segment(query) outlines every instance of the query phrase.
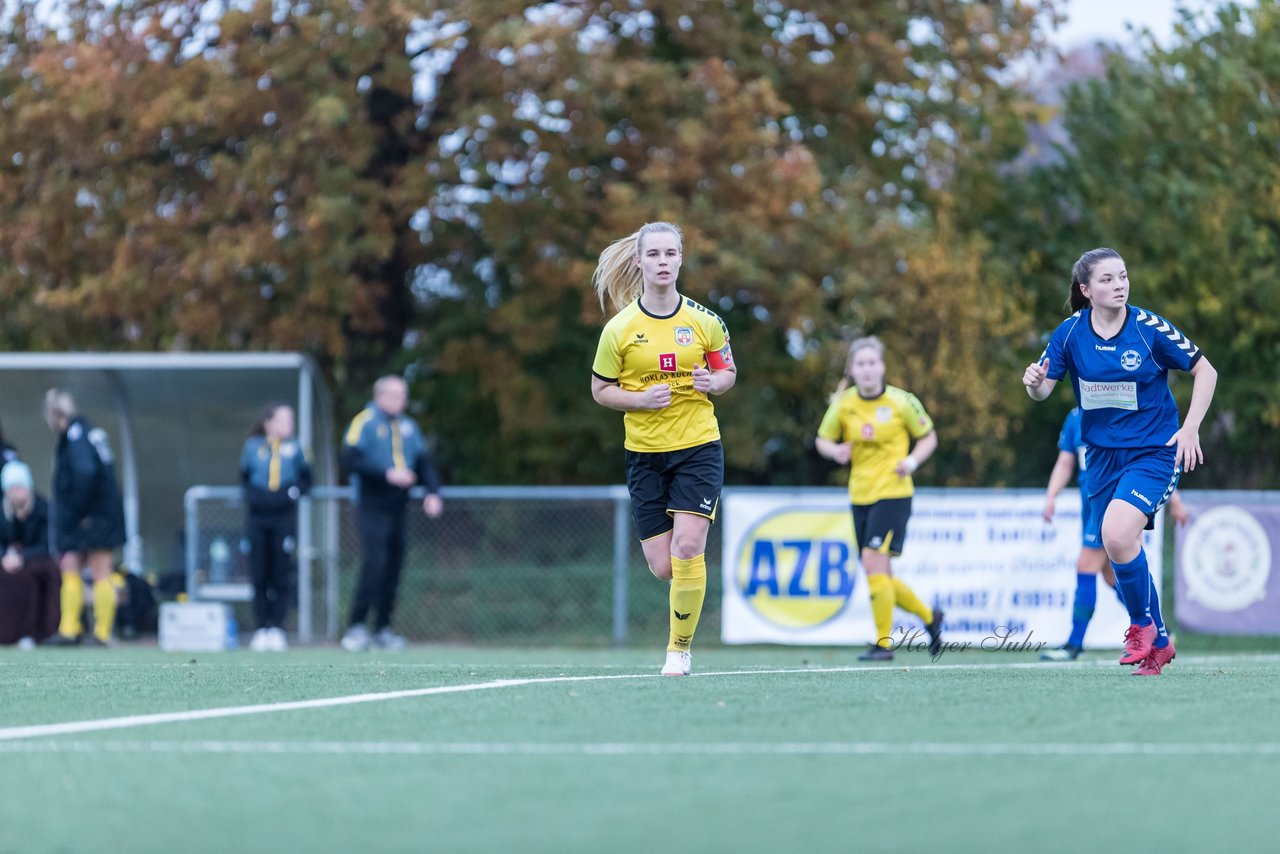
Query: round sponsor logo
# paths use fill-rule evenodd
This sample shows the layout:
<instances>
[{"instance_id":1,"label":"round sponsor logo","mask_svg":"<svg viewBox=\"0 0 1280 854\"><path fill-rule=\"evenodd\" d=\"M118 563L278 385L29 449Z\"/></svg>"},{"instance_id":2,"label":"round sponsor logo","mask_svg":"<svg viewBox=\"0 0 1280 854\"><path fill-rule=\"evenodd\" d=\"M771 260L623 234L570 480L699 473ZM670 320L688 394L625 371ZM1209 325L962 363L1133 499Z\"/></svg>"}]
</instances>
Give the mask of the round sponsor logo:
<instances>
[{"instance_id":1,"label":"round sponsor logo","mask_svg":"<svg viewBox=\"0 0 1280 854\"><path fill-rule=\"evenodd\" d=\"M771 624L785 629L800 630L816 627L835 618L847 607L853 590L856 567L850 518L847 512L815 509L789 508L762 518L746 532L737 558L735 576L738 590L753 611Z\"/></svg>"},{"instance_id":2,"label":"round sponsor logo","mask_svg":"<svg viewBox=\"0 0 1280 854\"><path fill-rule=\"evenodd\" d=\"M1271 548L1266 531L1255 517L1243 509L1233 506L1219 506L1197 516L1188 529L1182 545L1181 567L1189 598L1206 608L1222 612L1238 611L1264 599L1271 566Z\"/></svg>"}]
</instances>

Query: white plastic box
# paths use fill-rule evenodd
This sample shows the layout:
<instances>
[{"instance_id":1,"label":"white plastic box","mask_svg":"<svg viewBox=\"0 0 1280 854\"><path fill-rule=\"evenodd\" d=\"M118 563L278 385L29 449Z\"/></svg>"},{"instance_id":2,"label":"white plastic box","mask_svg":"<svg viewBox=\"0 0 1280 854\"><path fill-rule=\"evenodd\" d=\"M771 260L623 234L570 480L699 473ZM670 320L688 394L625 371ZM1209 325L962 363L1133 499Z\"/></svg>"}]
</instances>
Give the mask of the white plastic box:
<instances>
[{"instance_id":1,"label":"white plastic box","mask_svg":"<svg viewBox=\"0 0 1280 854\"><path fill-rule=\"evenodd\" d=\"M202 602L168 602L161 605L159 619L159 647L165 651L190 652L212 652L236 648L237 642L237 632L231 609L226 603Z\"/></svg>"}]
</instances>

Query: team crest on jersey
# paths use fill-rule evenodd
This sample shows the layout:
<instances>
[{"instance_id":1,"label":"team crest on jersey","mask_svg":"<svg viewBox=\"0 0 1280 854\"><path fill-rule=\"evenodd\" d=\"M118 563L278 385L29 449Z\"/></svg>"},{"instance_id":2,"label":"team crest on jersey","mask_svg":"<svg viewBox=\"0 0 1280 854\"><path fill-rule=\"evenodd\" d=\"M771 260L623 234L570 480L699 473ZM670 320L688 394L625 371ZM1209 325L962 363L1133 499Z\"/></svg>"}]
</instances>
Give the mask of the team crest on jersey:
<instances>
[{"instance_id":1,"label":"team crest on jersey","mask_svg":"<svg viewBox=\"0 0 1280 854\"><path fill-rule=\"evenodd\" d=\"M1120 361L1122 368L1128 371L1134 371L1138 369L1142 363L1142 359L1140 355L1137 351L1130 349L1121 354Z\"/></svg>"},{"instance_id":2,"label":"team crest on jersey","mask_svg":"<svg viewBox=\"0 0 1280 854\"><path fill-rule=\"evenodd\" d=\"M674 331L676 343L682 346L688 346L692 344L694 339L692 327L675 327Z\"/></svg>"},{"instance_id":3,"label":"team crest on jersey","mask_svg":"<svg viewBox=\"0 0 1280 854\"><path fill-rule=\"evenodd\" d=\"M886 423L891 420L893 413L892 407L887 406L881 406L876 408L876 420L881 423Z\"/></svg>"}]
</instances>

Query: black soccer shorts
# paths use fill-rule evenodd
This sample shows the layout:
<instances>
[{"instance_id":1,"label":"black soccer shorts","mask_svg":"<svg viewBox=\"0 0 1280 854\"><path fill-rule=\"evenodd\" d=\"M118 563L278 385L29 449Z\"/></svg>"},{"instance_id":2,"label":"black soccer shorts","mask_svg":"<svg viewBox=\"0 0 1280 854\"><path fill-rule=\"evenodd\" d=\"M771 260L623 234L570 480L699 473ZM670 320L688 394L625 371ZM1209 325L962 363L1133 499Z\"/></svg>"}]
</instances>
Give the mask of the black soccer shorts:
<instances>
[{"instance_id":1,"label":"black soccer shorts","mask_svg":"<svg viewBox=\"0 0 1280 854\"><path fill-rule=\"evenodd\" d=\"M654 453L626 451L627 486L632 500L633 519L641 542L672 531L674 513L682 512L703 516L714 521L720 498L724 474L723 451L719 440L680 450Z\"/></svg>"}]
</instances>

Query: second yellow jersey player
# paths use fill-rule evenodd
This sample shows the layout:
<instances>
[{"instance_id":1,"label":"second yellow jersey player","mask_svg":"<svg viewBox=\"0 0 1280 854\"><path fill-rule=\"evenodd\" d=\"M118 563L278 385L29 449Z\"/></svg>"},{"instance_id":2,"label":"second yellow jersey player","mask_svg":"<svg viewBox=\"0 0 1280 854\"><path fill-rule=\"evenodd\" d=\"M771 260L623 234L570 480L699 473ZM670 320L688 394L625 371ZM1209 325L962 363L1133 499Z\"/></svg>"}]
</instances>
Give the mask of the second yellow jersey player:
<instances>
[{"instance_id":1,"label":"second yellow jersey player","mask_svg":"<svg viewBox=\"0 0 1280 854\"><path fill-rule=\"evenodd\" d=\"M880 661L893 660L893 648L911 640L910 630L900 628L896 640L892 617L896 606L920 617L928 634L930 652L936 656L941 648L942 610L928 607L904 581L893 576L890 558L902 554L914 491L913 473L936 449L937 439L932 420L914 394L885 384L884 346L875 336L856 340L850 345L847 378L830 405L820 425L814 445L820 454L840 464L851 464L849 487L855 540L867 578L872 614L876 628L876 640L861 659Z\"/></svg>"}]
</instances>

